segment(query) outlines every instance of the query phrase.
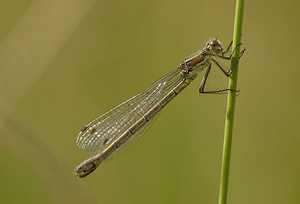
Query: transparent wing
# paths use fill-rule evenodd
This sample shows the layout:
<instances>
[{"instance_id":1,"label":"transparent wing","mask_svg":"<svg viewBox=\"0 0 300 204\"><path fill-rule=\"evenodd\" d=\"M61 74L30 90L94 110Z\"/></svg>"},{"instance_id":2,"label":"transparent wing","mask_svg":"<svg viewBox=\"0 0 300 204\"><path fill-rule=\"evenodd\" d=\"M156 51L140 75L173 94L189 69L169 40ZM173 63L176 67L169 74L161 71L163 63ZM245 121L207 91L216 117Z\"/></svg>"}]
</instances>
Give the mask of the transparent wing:
<instances>
[{"instance_id":1,"label":"transparent wing","mask_svg":"<svg viewBox=\"0 0 300 204\"><path fill-rule=\"evenodd\" d=\"M155 105L170 91L179 83L183 80L180 75L181 68L177 68L177 69L162 77L145 90L100 116L82 128L78 136L76 142L78 147L82 149L87 149L91 157L103 151L117 139L121 135L143 116ZM157 114L141 128L113 153L109 158L114 158L126 150L138 141L153 123L159 114Z\"/></svg>"}]
</instances>

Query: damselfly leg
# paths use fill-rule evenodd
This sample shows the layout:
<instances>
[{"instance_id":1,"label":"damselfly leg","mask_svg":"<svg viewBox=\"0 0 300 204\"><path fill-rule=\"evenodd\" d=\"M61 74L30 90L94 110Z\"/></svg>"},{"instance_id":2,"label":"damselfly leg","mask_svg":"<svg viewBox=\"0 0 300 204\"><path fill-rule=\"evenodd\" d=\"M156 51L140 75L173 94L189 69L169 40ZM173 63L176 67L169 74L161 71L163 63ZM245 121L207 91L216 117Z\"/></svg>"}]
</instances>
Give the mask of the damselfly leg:
<instances>
[{"instance_id":1,"label":"damselfly leg","mask_svg":"<svg viewBox=\"0 0 300 204\"><path fill-rule=\"evenodd\" d=\"M217 54L217 55L212 56L212 58L211 61L215 63L225 75L225 76L230 77L232 74L237 64L245 51L245 49L242 50L244 51L241 51L238 58L232 67L227 72L213 57L218 57L225 60L231 60L233 54L237 46L243 45L241 43L235 46L232 51L229 57L224 56L229 50L232 44L232 42L231 42L228 47L226 51L222 52L221 51L221 55ZM199 91L200 93L217 94L225 94L229 91L239 92L239 90L226 89L214 90L205 90L205 86L207 82L208 77L211 70L211 64L210 64L207 69L205 75L204 75L200 85Z\"/></svg>"}]
</instances>

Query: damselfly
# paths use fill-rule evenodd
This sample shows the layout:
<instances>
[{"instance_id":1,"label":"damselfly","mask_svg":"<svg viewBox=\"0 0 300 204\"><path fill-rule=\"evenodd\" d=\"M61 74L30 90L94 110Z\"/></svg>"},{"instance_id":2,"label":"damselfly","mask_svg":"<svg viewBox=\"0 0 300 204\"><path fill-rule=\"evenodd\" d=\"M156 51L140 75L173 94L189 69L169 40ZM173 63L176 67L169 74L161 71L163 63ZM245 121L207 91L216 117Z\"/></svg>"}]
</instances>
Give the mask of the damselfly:
<instances>
[{"instance_id":1,"label":"damselfly","mask_svg":"<svg viewBox=\"0 0 300 204\"><path fill-rule=\"evenodd\" d=\"M141 138L146 131L153 123L161 111L168 103L194 80L199 72L206 68L206 72L202 80L199 91L201 93L225 93L237 90L224 89L211 91L205 90L206 81L211 69L212 61L228 78L232 73L236 65L246 49L241 52L235 64L228 70L224 69L216 60L218 59L230 60L234 51L238 45L234 47L230 55L226 57L225 55L229 50L232 44L232 41L225 52L220 42L216 39L208 41L205 47L200 51L183 60L178 68L162 77L142 92L122 103L94 120L82 128L77 138L76 144L79 148L88 150L90 158L81 163L74 171L79 178L85 177L94 171L103 161L117 156L126 150Z\"/></svg>"}]
</instances>

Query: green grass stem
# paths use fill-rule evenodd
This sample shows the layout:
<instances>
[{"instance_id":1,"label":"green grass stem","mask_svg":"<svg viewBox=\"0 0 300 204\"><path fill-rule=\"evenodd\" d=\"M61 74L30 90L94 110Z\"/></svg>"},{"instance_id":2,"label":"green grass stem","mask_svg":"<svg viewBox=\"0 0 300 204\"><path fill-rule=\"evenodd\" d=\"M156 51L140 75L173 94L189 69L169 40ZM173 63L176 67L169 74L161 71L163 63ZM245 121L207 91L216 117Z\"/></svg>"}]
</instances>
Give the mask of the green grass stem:
<instances>
[{"instance_id":1,"label":"green grass stem","mask_svg":"<svg viewBox=\"0 0 300 204\"><path fill-rule=\"evenodd\" d=\"M218 204L226 204L227 200L228 187L229 177L230 162L231 150L232 138L233 130L234 116L235 106L236 92L229 91L228 95L226 116L225 127L224 139L223 150L222 162L221 173L220 183L219 200ZM233 43L233 47L241 42L242 27L243 15L244 4L244 0L236 0L236 10L234 28ZM233 73L230 78L229 83L229 89L236 90L237 84L238 68L238 64L237 64ZM239 57L240 50L240 46L238 46L235 51L232 58L231 64L233 65Z\"/></svg>"}]
</instances>

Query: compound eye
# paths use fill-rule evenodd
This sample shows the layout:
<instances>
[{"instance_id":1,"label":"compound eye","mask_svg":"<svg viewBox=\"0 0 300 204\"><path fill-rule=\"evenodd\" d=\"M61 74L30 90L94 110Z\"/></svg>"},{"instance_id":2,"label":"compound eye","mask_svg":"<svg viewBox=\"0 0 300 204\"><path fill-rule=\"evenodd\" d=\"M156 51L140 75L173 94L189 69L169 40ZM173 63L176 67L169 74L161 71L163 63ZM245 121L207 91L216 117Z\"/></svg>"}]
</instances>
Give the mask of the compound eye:
<instances>
[{"instance_id":1,"label":"compound eye","mask_svg":"<svg viewBox=\"0 0 300 204\"><path fill-rule=\"evenodd\" d=\"M211 48L212 47L215 47L219 45L218 41L216 40L212 40L210 43Z\"/></svg>"}]
</instances>

